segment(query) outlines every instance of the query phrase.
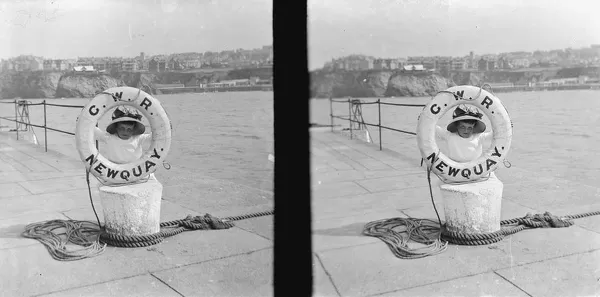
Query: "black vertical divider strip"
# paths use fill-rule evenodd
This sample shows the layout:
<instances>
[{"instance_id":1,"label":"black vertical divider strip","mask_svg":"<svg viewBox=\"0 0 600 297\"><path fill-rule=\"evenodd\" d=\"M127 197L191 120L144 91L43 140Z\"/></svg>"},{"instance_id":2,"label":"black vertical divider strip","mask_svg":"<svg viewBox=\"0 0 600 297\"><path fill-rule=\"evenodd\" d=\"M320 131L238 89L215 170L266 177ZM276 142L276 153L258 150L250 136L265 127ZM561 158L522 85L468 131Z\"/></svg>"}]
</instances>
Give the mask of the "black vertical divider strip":
<instances>
[{"instance_id":1,"label":"black vertical divider strip","mask_svg":"<svg viewBox=\"0 0 600 297\"><path fill-rule=\"evenodd\" d=\"M307 38L307 1L273 1L274 99L275 178L274 255L274 296L312 296L312 262L310 190L309 133L309 84Z\"/></svg>"}]
</instances>

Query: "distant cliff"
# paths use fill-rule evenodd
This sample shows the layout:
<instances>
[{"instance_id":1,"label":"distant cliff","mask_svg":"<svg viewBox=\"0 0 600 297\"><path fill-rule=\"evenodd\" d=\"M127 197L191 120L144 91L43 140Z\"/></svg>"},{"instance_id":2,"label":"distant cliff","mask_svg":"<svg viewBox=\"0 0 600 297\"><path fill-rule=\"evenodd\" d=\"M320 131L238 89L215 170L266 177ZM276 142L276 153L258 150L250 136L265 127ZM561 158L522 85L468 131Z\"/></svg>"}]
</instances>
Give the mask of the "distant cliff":
<instances>
[{"instance_id":1,"label":"distant cliff","mask_svg":"<svg viewBox=\"0 0 600 297\"><path fill-rule=\"evenodd\" d=\"M79 98L88 98L93 97L100 92L107 89L126 85L123 80L115 78L109 75L98 74L98 75L72 75L67 74L62 76L59 82L54 97Z\"/></svg>"},{"instance_id":2,"label":"distant cliff","mask_svg":"<svg viewBox=\"0 0 600 297\"><path fill-rule=\"evenodd\" d=\"M53 98L62 74L61 72L49 72L45 73L39 72L34 73L0 73L0 99L9 99L17 97L26 98Z\"/></svg>"},{"instance_id":3,"label":"distant cliff","mask_svg":"<svg viewBox=\"0 0 600 297\"><path fill-rule=\"evenodd\" d=\"M10 99L18 97L25 98L31 98L92 97L96 94L110 87L123 86L137 87L151 94L157 94L153 84L168 84L177 83L186 85L195 85L216 82L231 79L243 79L255 76L265 80L272 76L272 68L249 68L251 69L223 70L219 69L195 72L166 72L156 73L124 72L108 74L92 74L76 75L71 72L43 72L45 71L0 73L0 99Z\"/></svg>"},{"instance_id":4,"label":"distant cliff","mask_svg":"<svg viewBox=\"0 0 600 297\"><path fill-rule=\"evenodd\" d=\"M336 97L376 97L399 96L428 96L454 85L452 81L436 74L412 74L388 71L344 71L334 72L319 71L311 73L311 96L319 98Z\"/></svg>"},{"instance_id":5,"label":"distant cliff","mask_svg":"<svg viewBox=\"0 0 600 297\"><path fill-rule=\"evenodd\" d=\"M311 97L316 98L339 97L377 97L400 96L430 96L439 91L455 85L481 85L485 83L512 83L516 85L526 85L530 82L539 82L554 78L577 77L584 74L592 78L600 78L600 67L574 67L572 68L541 68L525 69L514 71L505 70L485 71L470 71L452 72L448 78L443 77L437 74L427 73L415 73L396 71L345 71L341 70L333 71L320 70L311 72L310 79Z\"/></svg>"}]
</instances>

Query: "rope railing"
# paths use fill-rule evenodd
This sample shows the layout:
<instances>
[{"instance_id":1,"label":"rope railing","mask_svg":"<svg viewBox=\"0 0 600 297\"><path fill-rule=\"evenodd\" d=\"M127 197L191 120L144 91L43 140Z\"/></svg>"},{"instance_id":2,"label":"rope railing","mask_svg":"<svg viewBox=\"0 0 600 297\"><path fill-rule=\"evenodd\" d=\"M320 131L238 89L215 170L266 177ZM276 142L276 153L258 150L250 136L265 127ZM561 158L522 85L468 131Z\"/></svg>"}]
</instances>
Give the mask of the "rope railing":
<instances>
[{"instance_id":1,"label":"rope railing","mask_svg":"<svg viewBox=\"0 0 600 297\"><path fill-rule=\"evenodd\" d=\"M26 100L20 99L21 100L7 101L0 101L0 103L9 104L14 104L15 115L14 119L5 117L0 117L2 119L10 121L15 122L15 128L17 140L19 140L19 124L25 125L27 131L30 126L44 129L44 137L45 151L48 152L48 139L47 132L48 130L70 135L75 135L75 133L47 126L47 111L46 106L50 106L68 108L82 108L85 106L75 105L56 104L48 103L44 100L40 103L32 103ZM29 123L29 115L28 106L39 106L42 105L44 109L44 125L39 125ZM19 114L19 107L24 108ZM22 121L23 117L27 119L27 121ZM19 116L21 116L21 120L19 120Z\"/></svg>"},{"instance_id":2,"label":"rope railing","mask_svg":"<svg viewBox=\"0 0 600 297\"><path fill-rule=\"evenodd\" d=\"M382 151L382 137L381 135L382 129L413 135L417 135L415 132L407 131L386 126L381 125L381 105L397 106L406 107L425 107L425 104L404 104L396 103L382 102L381 99L377 99L376 101L364 102L359 99L355 99L349 98L345 100L341 99L337 99L329 98L330 104L330 123L332 133L333 131L333 119L335 118L348 121L349 123L350 137L352 138L353 133L352 130L352 124L355 123L366 126L377 127L379 131L379 147ZM364 120L359 121L359 120L352 119L352 107L358 105L369 105L373 104L378 104L378 124L364 122ZM348 116L346 117L338 115L333 115L333 103L346 103L349 105L348 110Z\"/></svg>"}]
</instances>

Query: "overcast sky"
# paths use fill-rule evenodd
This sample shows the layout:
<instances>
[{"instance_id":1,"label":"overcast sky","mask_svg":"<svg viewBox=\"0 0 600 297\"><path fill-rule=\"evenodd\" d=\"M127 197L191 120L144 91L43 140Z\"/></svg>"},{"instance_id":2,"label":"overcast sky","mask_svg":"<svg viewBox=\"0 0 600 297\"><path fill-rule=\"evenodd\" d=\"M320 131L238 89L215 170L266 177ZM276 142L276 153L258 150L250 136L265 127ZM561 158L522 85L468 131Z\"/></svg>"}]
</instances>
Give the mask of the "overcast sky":
<instances>
[{"instance_id":1,"label":"overcast sky","mask_svg":"<svg viewBox=\"0 0 600 297\"><path fill-rule=\"evenodd\" d=\"M55 58L75 58L79 56L137 56L142 51L151 54L215 51L243 48L250 49L272 44L272 0L87 0L0 0L0 58L6 58L23 54L31 54Z\"/></svg>"},{"instance_id":2,"label":"overcast sky","mask_svg":"<svg viewBox=\"0 0 600 297\"><path fill-rule=\"evenodd\" d=\"M478 54L523 50L528 51L588 46L593 43L600 43L600 1L594 0L319 0L309 0L309 68L314 69L332 58L354 53L393 58L420 55L443 55L458 56L467 55L471 49ZM265 0L0 0L0 59L27 53L52 58L75 58L79 56L136 56L142 51L150 54L215 51L240 48L251 49L272 43L272 1Z\"/></svg>"},{"instance_id":3,"label":"overcast sky","mask_svg":"<svg viewBox=\"0 0 600 297\"><path fill-rule=\"evenodd\" d=\"M358 0L309 0L309 42L310 68L319 67L332 58L356 53L385 58L438 55L459 56L467 55L472 50L477 54L506 52L522 50L526 51L558 49L569 47L578 48L595 43L600 44L600 0L519 0Z\"/></svg>"}]
</instances>

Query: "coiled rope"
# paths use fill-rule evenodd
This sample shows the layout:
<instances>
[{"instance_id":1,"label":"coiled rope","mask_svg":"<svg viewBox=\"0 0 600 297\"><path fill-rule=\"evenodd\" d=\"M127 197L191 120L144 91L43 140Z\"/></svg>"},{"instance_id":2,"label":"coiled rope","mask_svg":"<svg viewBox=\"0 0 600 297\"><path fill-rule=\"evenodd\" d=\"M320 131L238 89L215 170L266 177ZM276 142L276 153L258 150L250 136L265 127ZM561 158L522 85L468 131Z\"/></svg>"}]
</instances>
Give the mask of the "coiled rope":
<instances>
[{"instance_id":1,"label":"coiled rope","mask_svg":"<svg viewBox=\"0 0 600 297\"><path fill-rule=\"evenodd\" d=\"M103 253L107 245L118 247L127 247L131 248L151 246L162 242L165 238L179 234L185 231L229 229L234 226L233 221L275 214L272 210L219 219L209 214L202 216L193 216L189 215L184 219L165 222L160 223L161 230L157 233L148 235L128 236L109 233L102 227L93 222L73 220L51 220L27 225L22 235L27 238L35 239L43 244L55 260L64 261L74 261L97 256ZM72 245L78 246L73 249ZM65 229L61 232L57 230Z\"/></svg>"}]
</instances>

